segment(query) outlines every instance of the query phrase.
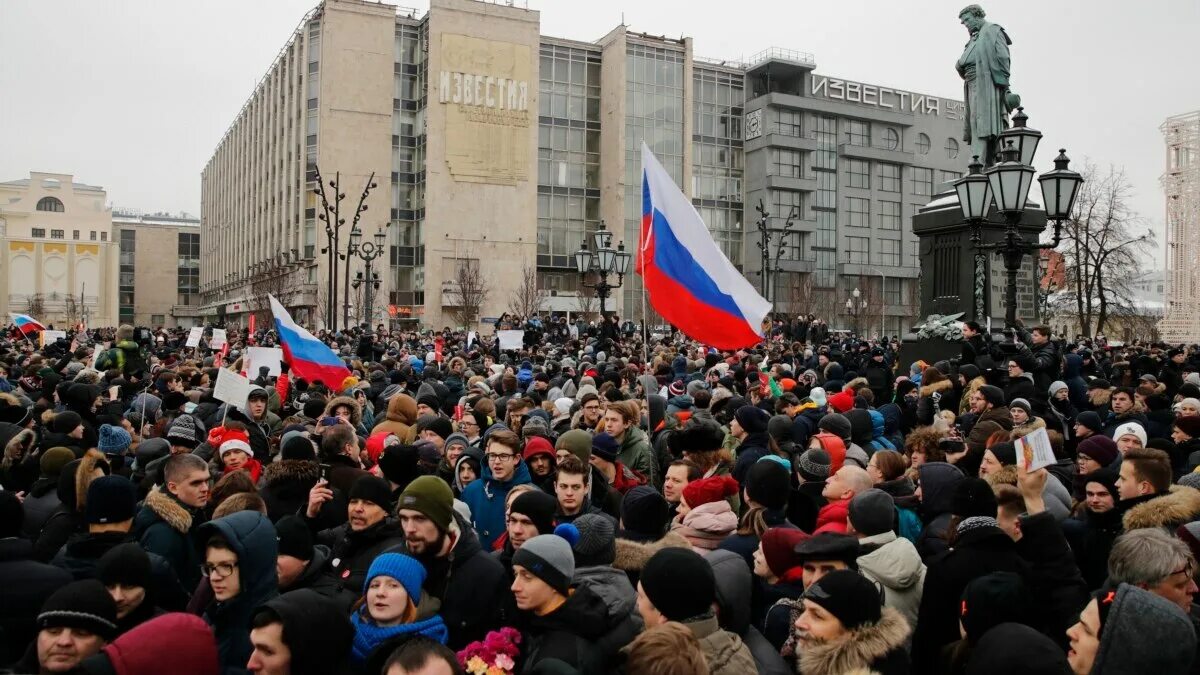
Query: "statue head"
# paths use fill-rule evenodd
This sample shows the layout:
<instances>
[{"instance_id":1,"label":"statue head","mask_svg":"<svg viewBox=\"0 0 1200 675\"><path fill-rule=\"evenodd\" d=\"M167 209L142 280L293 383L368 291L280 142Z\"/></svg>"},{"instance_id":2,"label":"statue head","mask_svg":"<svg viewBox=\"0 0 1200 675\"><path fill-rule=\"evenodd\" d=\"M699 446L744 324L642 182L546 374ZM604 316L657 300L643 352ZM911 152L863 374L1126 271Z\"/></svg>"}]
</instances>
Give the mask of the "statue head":
<instances>
[{"instance_id":1,"label":"statue head","mask_svg":"<svg viewBox=\"0 0 1200 675\"><path fill-rule=\"evenodd\" d=\"M978 31L984 23L985 12L981 6L977 4L971 4L962 9L959 14L960 22L967 28L969 32L974 33Z\"/></svg>"}]
</instances>

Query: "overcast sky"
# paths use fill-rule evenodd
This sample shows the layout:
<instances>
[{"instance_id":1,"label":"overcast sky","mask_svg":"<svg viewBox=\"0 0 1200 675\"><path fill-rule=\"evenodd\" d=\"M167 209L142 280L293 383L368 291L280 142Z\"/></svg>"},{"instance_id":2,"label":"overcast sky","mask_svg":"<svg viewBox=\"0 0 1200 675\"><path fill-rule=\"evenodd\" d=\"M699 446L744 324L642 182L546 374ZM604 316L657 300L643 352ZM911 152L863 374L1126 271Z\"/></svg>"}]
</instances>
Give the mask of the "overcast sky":
<instances>
[{"instance_id":1,"label":"overcast sky","mask_svg":"<svg viewBox=\"0 0 1200 675\"><path fill-rule=\"evenodd\" d=\"M0 0L0 181L26 177L30 170L73 173L80 182L105 186L112 204L145 210L200 213L200 171L232 120L313 0L91 0ZM1004 26L1012 39L1012 85L1022 97L1032 126L1044 132L1037 168L1050 169L1054 149L1064 147L1079 166L1085 160L1126 168L1136 193L1134 206L1161 235L1164 207L1158 183L1165 157L1158 127L1167 116L1200 108L1200 80L1195 38L1200 32L1200 3L1196 0L1008 0L982 3L989 19ZM820 73L952 98L961 98L961 84L953 67L967 36L956 15L966 0L834 1L695 0L686 3L662 0L529 0L530 8L542 11L542 34L595 41L623 20L631 30L672 37L692 36L696 55L743 60L772 45L814 53ZM429 3L408 0L422 14Z\"/></svg>"}]
</instances>

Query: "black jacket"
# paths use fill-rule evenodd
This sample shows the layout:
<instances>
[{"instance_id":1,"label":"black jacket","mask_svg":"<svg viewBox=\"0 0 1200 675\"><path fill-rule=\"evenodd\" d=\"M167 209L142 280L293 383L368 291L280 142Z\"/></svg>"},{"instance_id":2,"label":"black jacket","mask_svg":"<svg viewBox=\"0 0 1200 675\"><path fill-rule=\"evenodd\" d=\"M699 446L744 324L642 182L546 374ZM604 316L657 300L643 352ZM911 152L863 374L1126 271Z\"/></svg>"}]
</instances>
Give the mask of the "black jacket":
<instances>
[{"instance_id":1,"label":"black jacket","mask_svg":"<svg viewBox=\"0 0 1200 675\"><path fill-rule=\"evenodd\" d=\"M803 482L790 493L787 512L787 520L803 531L810 533L814 530L819 511L826 505L827 501L822 495L825 483L819 482Z\"/></svg>"},{"instance_id":2,"label":"black jacket","mask_svg":"<svg viewBox=\"0 0 1200 675\"><path fill-rule=\"evenodd\" d=\"M169 563L184 588L194 589L200 580L201 555L197 551L193 534L202 522L203 509L190 509L164 489L156 489L150 492L134 519L133 532L141 545L147 552L156 553Z\"/></svg>"},{"instance_id":3,"label":"black jacket","mask_svg":"<svg viewBox=\"0 0 1200 675\"><path fill-rule=\"evenodd\" d=\"M362 589L371 564L378 555L402 543L404 539L404 532L396 518L386 517L380 521L361 531L354 531L348 522L334 528L320 531L316 537L317 544L328 547L332 559L327 574L332 577L337 588L333 596L346 611L363 595Z\"/></svg>"},{"instance_id":4,"label":"black jacket","mask_svg":"<svg viewBox=\"0 0 1200 675\"><path fill-rule=\"evenodd\" d=\"M732 473L733 477L737 480L740 486L744 481L751 466L761 458L771 453L770 448L770 438L767 432L749 433L738 447L736 461Z\"/></svg>"},{"instance_id":5,"label":"black jacket","mask_svg":"<svg viewBox=\"0 0 1200 675\"><path fill-rule=\"evenodd\" d=\"M604 600L587 586L576 586L560 608L542 616L526 612L522 617L523 633L527 642L523 645L524 658L520 673L531 673L539 663L551 659L556 659L575 669L580 675L605 675L616 670L620 649L632 641L639 631L631 616L609 617Z\"/></svg>"},{"instance_id":6,"label":"black jacket","mask_svg":"<svg viewBox=\"0 0 1200 675\"><path fill-rule=\"evenodd\" d=\"M20 658L25 649L33 640L37 632L35 620L45 600L56 590L72 581L71 575L60 568L36 561L33 557L33 546L29 541L18 538L0 538L0 580L4 580L0 585L0 663L8 664Z\"/></svg>"},{"instance_id":7,"label":"black jacket","mask_svg":"<svg viewBox=\"0 0 1200 675\"><path fill-rule=\"evenodd\" d=\"M218 648L219 662L225 672L242 672L253 650L249 635L254 615L260 605L278 595L276 570L277 544L275 529L263 514L253 511L242 511L207 523L199 530L199 541L205 541L214 534L220 534L230 545L236 555L241 588L236 596L224 602L215 601L204 610L204 619L212 627Z\"/></svg>"},{"instance_id":8,"label":"black jacket","mask_svg":"<svg viewBox=\"0 0 1200 675\"><path fill-rule=\"evenodd\" d=\"M287 515L293 515L306 507L310 491L319 478L320 468L318 462L299 460L283 460L264 465L262 482L259 493L266 505L268 517L274 522Z\"/></svg>"},{"instance_id":9,"label":"black jacket","mask_svg":"<svg viewBox=\"0 0 1200 675\"><path fill-rule=\"evenodd\" d=\"M1110 552L1115 541L1123 532L1122 520L1123 512L1116 507L1106 512L1099 514L1086 510L1077 518L1068 518L1060 524L1069 543L1076 563L1088 588L1095 589L1102 586L1108 575L1107 565Z\"/></svg>"},{"instance_id":10,"label":"black jacket","mask_svg":"<svg viewBox=\"0 0 1200 675\"><path fill-rule=\"evenodd\" d=\"M1024 516L1021 521L1022 538L1016 544L1017 553L1030 565L1027 580L1038 606L1038 614L1043 632L1065 649L1067 645L1066 632L1077 620L1080 612L1089 600L1089 587L1082 577L1062 530L1049 512Z\"/></svg>"},{"instance_id":11,"label":"black jacket","mask_svg":"<svg viewBox=\"0 0 1200 675\"><path fill-rule=\"evenodd\" d=\"M120 532L105 532L101 533L82 533L72 536L54 558L52 564L70 573L74 580L95 579L98 560L110 550L118 545L137 541L131 534ZM156 604L168 610L181 611L187 604L189 592L182 587L169 563L159 555L148 551L154 588L147 589Z\"/></svg>"}]
</instances>

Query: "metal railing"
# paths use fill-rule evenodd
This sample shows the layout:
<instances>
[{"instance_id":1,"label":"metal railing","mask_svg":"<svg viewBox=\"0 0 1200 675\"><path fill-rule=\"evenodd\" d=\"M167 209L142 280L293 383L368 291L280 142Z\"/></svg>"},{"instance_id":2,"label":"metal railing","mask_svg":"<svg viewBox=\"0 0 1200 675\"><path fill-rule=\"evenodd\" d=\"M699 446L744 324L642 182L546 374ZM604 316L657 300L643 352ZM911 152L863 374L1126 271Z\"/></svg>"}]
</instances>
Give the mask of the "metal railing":
<instances>
[{"instance_id":1,"label":"metal railing","mask_svg":"<svg viewBox=\"0 0 1200 675\"><path fill-rule=\"evenodd\" d=\"M789 61L802 64L816 66L815 56L811 53L776 47L770 47L752 56L749 60L747 67L752 67L769 60L776 60Z\"/></svg>"}]
</instances>

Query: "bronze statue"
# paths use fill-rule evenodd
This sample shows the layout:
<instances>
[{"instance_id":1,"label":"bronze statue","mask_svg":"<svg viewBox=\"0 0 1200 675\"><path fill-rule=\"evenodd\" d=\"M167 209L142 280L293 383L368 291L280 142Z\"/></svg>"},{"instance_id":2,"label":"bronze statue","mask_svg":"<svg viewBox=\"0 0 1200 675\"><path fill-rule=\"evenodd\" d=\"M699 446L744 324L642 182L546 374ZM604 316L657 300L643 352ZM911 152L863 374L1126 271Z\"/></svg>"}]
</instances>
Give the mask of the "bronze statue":
<instances>
[{"instance_id":1,"label":"bronze statue","mask_svg":"<svg viewBox=\"0 0 1200 675\"><path fill-rule=\"evenodd\" d=\"M960 21L969 30L970 38L956 64L957 71L964 81L964 98L966 105L964 120L964 140L972 145L971 155L978 155L986 166L995 163L998 136L1008 125L1008 115L1019 103L1019 98L1009 89L1010 63L1009 45L1011 41L1001 26L985 21L985 11L976 3L964 8L959 14Z\"/></svg>"}]
</instances>

